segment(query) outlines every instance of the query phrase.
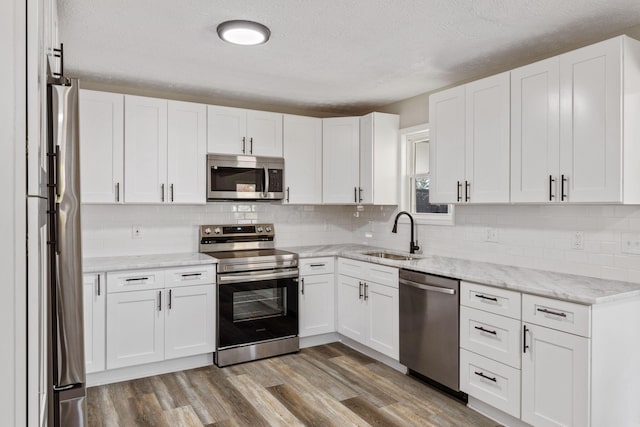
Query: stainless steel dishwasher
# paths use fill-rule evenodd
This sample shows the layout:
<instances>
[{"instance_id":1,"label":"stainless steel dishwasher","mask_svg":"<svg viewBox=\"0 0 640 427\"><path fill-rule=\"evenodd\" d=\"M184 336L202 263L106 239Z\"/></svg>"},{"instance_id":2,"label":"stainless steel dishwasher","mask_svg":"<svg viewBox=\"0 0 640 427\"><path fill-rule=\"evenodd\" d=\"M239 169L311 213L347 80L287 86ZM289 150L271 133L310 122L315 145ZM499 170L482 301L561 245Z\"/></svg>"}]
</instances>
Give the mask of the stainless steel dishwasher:
<instances>
[{"instance_id":1,"label":"stainless steel dishwasher","mask_svg":"<svg viewBox=\"0 0 640 427\"><path fill-rule=\"evenodd\" d=\"M459 392L459 280L446 278L408 270L401 269L399 282L400 362L409 369L409 374L417 374L436 386L446 386L444 390L466 401L466 394Z\"/></svg>"}]
</instances>

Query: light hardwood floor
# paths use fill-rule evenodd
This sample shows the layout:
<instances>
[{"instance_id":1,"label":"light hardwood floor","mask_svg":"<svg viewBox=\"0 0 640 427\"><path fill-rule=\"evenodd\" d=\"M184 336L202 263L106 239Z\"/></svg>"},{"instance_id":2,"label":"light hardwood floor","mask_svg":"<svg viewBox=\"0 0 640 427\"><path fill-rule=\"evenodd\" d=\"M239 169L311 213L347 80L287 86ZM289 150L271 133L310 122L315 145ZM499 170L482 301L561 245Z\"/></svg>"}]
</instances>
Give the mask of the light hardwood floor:
<instances>
[{"instance_id":1,"label":"light hardwood floor","mask_svg":"<svg viewBox=\"0 0 640 427\"><path fill-rule=\"evenodd\" d=\"M193 426L347 426L496 426L497 424L433 389L339 343L304 349L299 353L222 368L212 366L102 386L89 388L87 394L89 426L157 426L164 427Z\"/></svg>"}]
</instances>

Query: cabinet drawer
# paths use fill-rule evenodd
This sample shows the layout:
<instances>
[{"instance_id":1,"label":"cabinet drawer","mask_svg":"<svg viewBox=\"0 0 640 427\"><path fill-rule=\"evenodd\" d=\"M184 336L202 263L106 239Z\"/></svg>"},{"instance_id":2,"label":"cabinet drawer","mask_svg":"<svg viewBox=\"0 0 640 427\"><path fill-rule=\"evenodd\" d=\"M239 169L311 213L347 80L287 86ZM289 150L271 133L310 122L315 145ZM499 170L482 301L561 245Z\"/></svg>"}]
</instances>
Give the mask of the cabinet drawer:
<instances>
[{"instance_id":1,"label":"cabinet drawer","mask_svg":"<svg viewBox=\"0 0 640 427\"><path fill-rule=\"evenodd\" d=\"M461 284L461 296L460 305L471 307L516 319L521 319L521 294L518 292L462 281Z\"/></svg>"},{"instance_id":2,"label":"cabinet drawer","mask_svg":"<svg viewBox=\"0 0 640 427\"><path fill-rule=\"evenodd\" d=\"M373 282L387 286L395 288L399 288L399 270L396 268L379 265L377 264L367 263L367 267L365 275L365 279L370 282Z\"/></svg>"},{"instance_id":3,"label":"cabinet drawer","mask_svg":"<svg viewBox=\"0 0 640 427\"><path fill-rule=\"evenodd\" d=\"M585 337L590 337L591 331L591 306L584 305L542 297L524 294L522 299L523 321Z\"/></svg>"},{"instance_id":4,"label":"cabinet drawer","mask_svg":"<svg viewBox=\"0 0 640 427\"><path fill-rule=\"evenodd\" d=\"M520 368L521 321L514 319L463 306L460 311L460 347L516 368Z\"/></svg>"},{"instance_id":5,"label":"cabinet drawer","mask_svg":"<svg viewBox=\"0 0 640 427\"><path fill-rule=\"evenodd\" d=\"M333 257L323 257L321 258L317 258L301 259L299 262L299 270L301 276L305 276L321 274L329 274L334 272L334 266L335 262Z\"/></svg>"},{"instance_id":6,"label":"cabinet drawer","mask_svg":"<svg viewBox=\"0 0 640 427\"><path fill-rule=\"evenodd\" d=\"M363 279L367 263L362 262L360 261L343 258L339 258L338 263L338 274L344 275L360 279Z\"/></svg>"},{"instance_id":7,"label":"cabinet drawer","mask_svg":"<svg viewBox=\"0 0 640 427\"><path fill-rule=\"evenodd\" d=\"M138 291L142 290L164 288L165 279L163 270L134 270L128 271L110 272L106 273L107 289L108 293L131 291Z\"/></svg>"},{"instance_id":8,"label":"cabinet drawer","mask_svg":"<svg viewBox=\"0 0 640 427\"><path fill-rule=\"evenodd\" d=\"M165 283L166 287L173 287L199 285L214 284L216 283L215 270L215 265L201 265L199 266L193 266L169 269L165 271Z\"/></svg>"},{"instance_id":9,"label":"cabinet drawer","mask_svg":"<svg viewBox=\"0 0 640 427\"><path fill-rule=\"evenodd\" d=\"M460 353L460 389L470 395L515 417L520 418L520 370L508 366L465 350L461 348Z\"/></svg>"}]
</instances>

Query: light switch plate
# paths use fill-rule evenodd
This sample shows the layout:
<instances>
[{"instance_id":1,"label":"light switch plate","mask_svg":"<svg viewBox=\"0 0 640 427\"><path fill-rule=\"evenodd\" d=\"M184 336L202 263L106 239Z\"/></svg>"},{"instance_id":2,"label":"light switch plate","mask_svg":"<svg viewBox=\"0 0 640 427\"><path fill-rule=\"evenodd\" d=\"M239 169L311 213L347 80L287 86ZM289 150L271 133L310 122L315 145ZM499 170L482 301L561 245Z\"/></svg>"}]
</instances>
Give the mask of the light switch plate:
<instances>
[{"instance_id":1,"label":"light switch plate","mask_svg":"<svg viewBox=\"0 0 640 427\"><path fill-rule=\"evenodd\" d=\"M636 233L621 233L621 252L627 254L640 255L640 234Z\"/></svg>"},{"instance_id":2,"label":"light switch plate","mask_svg":"<svg viewBox=\"0 0 640 427\"><path fill-rule=\"evenodd\" d=\"M487 227L485 231L486 232L485 239L488 242L496 243L499 241L498 234L498 229L494 227Z\"/></svg>"},{"instance_id":3,"label":"light switch plate","mask_svg":"<svg viewBox=\"0 0 640 427\"><path fill-rule=\"evenodd\" d=\"M584 248L584 233L581 231L575 231L572 237L572 248L575 250L583 250Z\"/></svg>"},{"instance_id":4,"label":"light switch plate","mask_svg":"<svg viewBox=\"0 0 640 427\"><path fill-rule=\"evenodd\" d=\"M139 225L133 225L132 228L132 238L137 239L143 238L142 237L142 227Z\"/></svg>"}]
</instances>

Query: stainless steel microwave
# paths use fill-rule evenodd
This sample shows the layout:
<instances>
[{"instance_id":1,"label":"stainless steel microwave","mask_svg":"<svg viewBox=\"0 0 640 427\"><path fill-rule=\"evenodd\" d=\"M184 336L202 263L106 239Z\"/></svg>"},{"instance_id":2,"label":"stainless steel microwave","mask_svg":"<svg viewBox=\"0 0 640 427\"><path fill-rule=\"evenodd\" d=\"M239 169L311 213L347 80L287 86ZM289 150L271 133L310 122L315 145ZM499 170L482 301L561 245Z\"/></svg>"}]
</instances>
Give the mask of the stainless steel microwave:
<instances>
[{"instance_id":1,"label":"stainless steel microwave","mask_svg":"<svg viewBox=\"0 0 640 427\"><path fill-rule=\"evenodd\" d=\"M207 197L208 201L223 200L283 200L283 188L284 158L225 155L213 154L207 156Z\"/></svg>"}]
</instances>

